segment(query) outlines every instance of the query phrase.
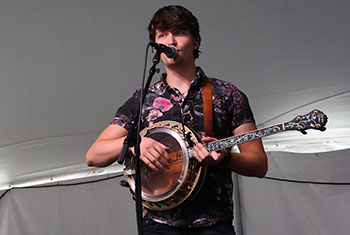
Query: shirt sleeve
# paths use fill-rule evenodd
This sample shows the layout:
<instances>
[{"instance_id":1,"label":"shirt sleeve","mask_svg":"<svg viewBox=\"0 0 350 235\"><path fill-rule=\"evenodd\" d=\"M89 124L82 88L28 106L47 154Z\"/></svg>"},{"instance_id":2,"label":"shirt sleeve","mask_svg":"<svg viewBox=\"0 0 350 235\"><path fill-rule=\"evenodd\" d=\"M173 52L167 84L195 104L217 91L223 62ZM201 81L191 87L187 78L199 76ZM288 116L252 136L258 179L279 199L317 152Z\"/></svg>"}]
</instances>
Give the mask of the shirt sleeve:
<instances>
[{"instance_id":1,"label":"shirt sleeve","mask_svg":"<svg viewBox=\"0 0 350 235\"><path fill-rule=\"evenodd\" d=\"M233 130L240 126L241 125L246 123L251 122L255 123L255 121L253 113L249 104L248 98L243 92L238 89L234 89L232 93L231 111L232 117L232 126Z\"/></svg>"},{"instance_id":2,"label":"shirt sleeve","mask_svg":"<svg viewBox=\"0 0 350 235\"><path fill-rule=\"evenodd\" d=\"M140 89L136 91L135 91L131 97L121 106L120 106L116 112L115 117L112 121L111 124L115 124L123 127L128 130L130 128L131 122L135 119L139 105L138 106L140 99Z\"/></svg>"}]
</instances>

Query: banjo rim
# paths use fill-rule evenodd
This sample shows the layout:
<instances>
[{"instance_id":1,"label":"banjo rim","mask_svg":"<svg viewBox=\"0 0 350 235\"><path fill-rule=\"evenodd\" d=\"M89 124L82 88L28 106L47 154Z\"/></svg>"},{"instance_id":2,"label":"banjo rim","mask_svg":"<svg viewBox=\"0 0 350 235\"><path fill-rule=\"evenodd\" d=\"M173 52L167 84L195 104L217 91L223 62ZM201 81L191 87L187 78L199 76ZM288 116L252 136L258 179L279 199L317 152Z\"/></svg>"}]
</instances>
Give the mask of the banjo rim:
<instances>
[{"instance_id":1,"label":"banjo rim","mask_svg":"<svg viewBox=\"0 0 350 235\"><path fill-rule=\"evenodd\" d=\"M144 136L159 132L175 133L177 137L171 136L176 139L181 147L182 153L184 156L184 160L181 173L175 185L167 192L156 196L148 194L143 191L141 192L142 196L142 205L149 209L159 211L169 210L191 200L196 196L202 185L206 174L206 167L202 165L194 158L190 156L188 149L190 144L183 140L183 128L185 131L185 136L190 136L192 143L196 144L200 142L200 139L196 132L195 132L188 127L176 121L162 121L156 123L141 131L139 135ZM135 181L133 175L126 174L127 170L133 169L132 163L133 155L131 160L129 158L129 166L126 165L124 169L124 173L129 183L132 192L135 193Z\"/></svg>"}]
</instances>

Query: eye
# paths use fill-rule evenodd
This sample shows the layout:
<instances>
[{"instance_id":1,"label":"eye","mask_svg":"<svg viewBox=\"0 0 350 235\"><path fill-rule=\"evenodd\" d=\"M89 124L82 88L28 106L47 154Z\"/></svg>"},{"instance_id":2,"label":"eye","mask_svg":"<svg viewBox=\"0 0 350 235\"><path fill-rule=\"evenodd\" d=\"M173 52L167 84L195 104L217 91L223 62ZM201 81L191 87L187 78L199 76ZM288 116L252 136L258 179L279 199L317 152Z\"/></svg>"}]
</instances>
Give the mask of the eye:
<instances>
[{"instance_id":1,"label":"eye","mask_svg":"<svg viewBox=\"0 0 350 235\"><path fill-rule=\"evenodd\" d=\"M180 36L187 35L187 31L183 30L178 30L174 32L174 35Z\"/></svg>"},{"instance_id":2,"label":"eye","mask_svg":"<svg viewBox=\"0 0 350 235\"><path fill-rule=\"evenodd\" d=\"M165 33L160 33L156 35L156 37L158 40L161 39L165 38L166 34L165 36Z\"/></svg>"}]
</instances>

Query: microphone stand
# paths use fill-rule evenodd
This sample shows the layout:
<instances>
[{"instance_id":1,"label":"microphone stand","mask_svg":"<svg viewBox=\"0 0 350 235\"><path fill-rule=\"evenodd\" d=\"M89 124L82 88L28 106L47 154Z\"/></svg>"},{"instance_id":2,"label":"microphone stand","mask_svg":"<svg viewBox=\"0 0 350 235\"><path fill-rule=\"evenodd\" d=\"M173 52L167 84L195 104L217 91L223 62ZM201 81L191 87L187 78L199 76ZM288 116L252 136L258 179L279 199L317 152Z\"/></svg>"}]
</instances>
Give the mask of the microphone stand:
<instances>
[{"instance_id":1,"label":"microphone stand","mask_svg":"<svg viewBox=\"0 0 350 235\"><path fill-rule=\"evenodd\" d=\"M135 191L136 211L138 230L138 235L143 235L142 207L141 188L141 183L140 160L140 146L141 138L139 134L140 130L140 119L142 107L145 99L153 77L155 73L160 71L155 67L160 61L160 52L156 51L156 52L152 60L153 64L149 71L149 75L145 86L141 93L142 97L137 114L132 122L128 132L128 134L123 143L123 147L120 154L118 158L118 163L123 165L125 156L129 148L135 146Z\"/></svg>"}]
</instances>

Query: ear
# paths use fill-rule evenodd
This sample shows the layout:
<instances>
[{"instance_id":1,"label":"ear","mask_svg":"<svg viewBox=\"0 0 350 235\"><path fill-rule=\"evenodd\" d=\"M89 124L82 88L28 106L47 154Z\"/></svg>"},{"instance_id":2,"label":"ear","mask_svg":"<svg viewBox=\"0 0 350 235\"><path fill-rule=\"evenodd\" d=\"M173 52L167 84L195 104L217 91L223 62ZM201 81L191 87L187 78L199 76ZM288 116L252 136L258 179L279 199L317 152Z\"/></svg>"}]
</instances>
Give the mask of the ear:
<instances>
[{"instance_id":1,"label":"ear","mask_svg":"<svg viewBox=\"0 0 350 235\"><path fill-rule=\"evenodd\" d=\"M201 42L201 37L199 36L195 38L194 43L194 45L197 47L194 49L199 49Z\"/></svg>"}]
</instances>

